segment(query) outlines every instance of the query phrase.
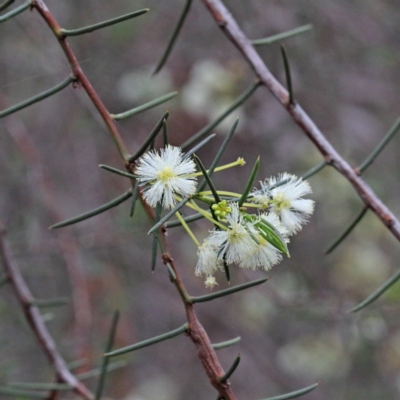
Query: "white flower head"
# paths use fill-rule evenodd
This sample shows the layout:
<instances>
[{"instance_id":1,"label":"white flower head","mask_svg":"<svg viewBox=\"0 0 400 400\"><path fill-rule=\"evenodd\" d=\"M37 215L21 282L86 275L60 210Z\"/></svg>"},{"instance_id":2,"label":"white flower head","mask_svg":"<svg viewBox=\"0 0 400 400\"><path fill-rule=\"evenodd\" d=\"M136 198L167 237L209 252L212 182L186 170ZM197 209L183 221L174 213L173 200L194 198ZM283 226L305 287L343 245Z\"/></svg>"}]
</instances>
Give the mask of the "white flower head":
<instances>
[{"instance_id":1,"label":"white flower head","mask_svg":"<svg viewBox=\"0 0 400 400\"><path fill-rule=\"evenodd\" d=\"M182 151L179 147L168 145L165 148L160 150L160 153L154 150L145 154L140 158L135 172L138 177L141 186L149 184L144 193L144 199L151 207L156 207L157 203L162 201L163 208L172 209L176 203L175 194L183 196L189 196L194 194L197 186L196 178L187 175L195 172L195 162L189 158L184 158Z\"/></svg>"},{"instance_id":2,"label":"white flower head","mask_svg":"<svg viewBox=\"0 0 400 400\"><path fill-rule=\"evenodd\" d=\"M213 287L217 285L219 285L218 284L214 276L211 275L206 278L205 283L206 288L211 289L215 288Z\"/></svg>"},{"instance_id":3,"label":"white flower head","mask_svg":"<svg viewBox=\"0 0 400 400\"><path fill-rule=\"evenodd\" d=\"M261 183L261 189L251 192L253 202L260 204L261 208L269 207L269 209L279 216L282 224L287 230L289 235L293 235L301 229L302 225L308 221L309 216L313 213L314 207L314 201L310 199L302 199L303 196L312 192L311 188L308 182L288 173L284 173L275 178L271 178Z\"/></svg>"},{"instance_id":4,"label":"white flower head","mask_svg":"<svg viewBox=\"0 0 400 400\"><path fill-rule=\"evenodd\" d=\"M255 225L249 225L252 235L256 238L258 242L252 252L243 255L240 264L241 267L254 269L258 268L262 268L265 270L269 270L274 265L278 263L282 260L282 255L281 251L267 241L261 234L260 230L255 227ZM282 225L278 217L274 212L260 214L259 220L264 220L273 226L279 233L286 244L289 241L287 237L287 230Z\"/></svg>"},{"instance_id":5,"label":"white flower head","mask_svg":"<svg viewBox=\"0 0 400 400\"><path fill-rule=\"evenodd\" d=\"M198 260L195 271L195 276L206 275L211 275L217 270L222 268L222 260L218 258L217 251L218 250L212 242L208 237L198 249Z\"/></svg>"},{"instance_id":6,"label":"white flower head","mask_svg":"<svg viewBox=\"0 0 400 400\"><path fill-rule=\"evenodd\" d=\"M248 222L244 221L239 209L238 203L230 203L231 213L226 216L226 220L228 221L229 225L227 230L216 230L212 231L209 237L211 242L218 250L218 258L223 259L224 257L228 264L240 262L243 255L250 253L255 250L256 243L249 233Z\"/></svg>"}]
</instances>

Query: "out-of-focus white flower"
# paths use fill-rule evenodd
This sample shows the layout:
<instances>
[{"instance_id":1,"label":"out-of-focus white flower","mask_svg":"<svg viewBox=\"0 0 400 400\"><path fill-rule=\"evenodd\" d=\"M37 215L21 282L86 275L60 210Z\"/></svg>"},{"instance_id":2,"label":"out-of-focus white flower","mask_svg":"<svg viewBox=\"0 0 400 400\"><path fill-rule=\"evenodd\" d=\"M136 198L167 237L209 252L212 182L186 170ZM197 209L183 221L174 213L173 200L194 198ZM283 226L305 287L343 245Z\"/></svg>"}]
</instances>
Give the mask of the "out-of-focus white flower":
<instances>
[{"instance_id":1,"label":"out-of-focus white flower","mask_svg":"<svg viewBox=\"0 0 400 400\"><path fill-rule=\"evenodd\" d=\"M216 270L221 269L222 264L222 260L218 258L217 253L217 249L215 245L214 246L208 237L198 249L198 261L196 266L195 273L197 276L204 275L213 275Z\"/></svg>"},{"instance_id":2,"label":"out-of-focus white flower","mask_svg":"<svg viewBox=\"0 0 400 400\"><path fill-rule=\"evenodd\" d=\"M261 183L261 189L251 192L252 201L264 208L268 208L279 216L282 224L287 230L289 235L293 235L301 229L302 225L308 221L309 216L313 213L314 207L314 201L310 199L302 199L303 196L312 192L311 188L308 182L288 173L284 173L275 178L271 178Z\"/></svg>"},{"instance_id":3,"label":"out-of-focus white flower","mask_svg":"<svg viewBox=\"0 0 400 400\"><path fill-rule=\"evenodd\" d=\"M160 154L156 151L151 151L145 154L140 158L135 172L141 185L149 184L144 193L144 199L151 207L156 207L157 203L161 201L164 208L170 209L177 203L173 194L178 194L182 196L189 196L195 193L197 183L195 177L186 176L195 172L195 162L189 158L183 158L182 150L178 147L167 145L165 148L160 150Z\"/></svg>"},{"instance_id":4,"label":"out-of-focus white flower","mask_svg":"<svg viewBox=\"0 0 400 400\"><path fill-rule=\"evenodd\" d=\"M210 277L209 275L205 281L205 284L206 288L213 289L214 287L214 286L218 285L217 281L216 281L215 277L210 275Z\"/></svg>"}]
</instances>

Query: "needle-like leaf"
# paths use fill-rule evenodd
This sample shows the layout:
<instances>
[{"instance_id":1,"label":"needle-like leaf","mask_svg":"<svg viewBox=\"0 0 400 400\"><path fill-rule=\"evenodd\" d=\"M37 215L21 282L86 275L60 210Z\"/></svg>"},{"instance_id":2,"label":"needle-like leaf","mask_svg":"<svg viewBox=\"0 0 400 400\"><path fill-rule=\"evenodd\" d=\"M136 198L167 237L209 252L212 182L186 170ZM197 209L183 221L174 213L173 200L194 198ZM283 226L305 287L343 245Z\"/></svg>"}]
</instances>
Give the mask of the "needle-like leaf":
<instances>
[{"instance_id":1,"label":"needle-like leaf","mask_svg":"<svg viewBox=\"0 0 400 400\"><path fill-rule=\"evenodd\" d=\"M177 24L174 30L165 50L159 62L156 67L154 72L153 75L157 74L162 68L166 62L170 54L179 34L182 27L189 11L192 3L192 0L186 0L186 2Z\"/></svg>"},{"instance_id":2,"label":"needle-like leaf","mask_svg":"<svg viewBox=\"0 0 400 400\"><path fill-rule=\"evenodd\" d=\"M60 29L60 36L63 37L72 36L76 36L92 32L121 22L130 19L143 15L150 11L149 9L144 9L126 14L112 19L91 25L82 28L67 30L69 29Z\"/></svg>"},{"instance_id":3,"label":"needle-like leaf","mask_svg":"<svg viewBox=\"0 0 400 400\"><path fill-rule=\"evenodd\" d=\"M130 189L122 195L107 203L95 209L67 220L57 223L49 227L49 229L55 229L63 227L74 224L92 217L110 209L117 206L132 196L132 189Z\"/></svg>"},{"instance_id":4,"label":"needle-like leaf","mask_svg":"<svg viewBox=\"0 0 400 400\"><path fill-rule=\"evenodd\" d=\"M141 342L116 350L112 352L106 353L105 356L110 357L128 353L154 344L174 337L179 335L187 331L189 325L185 324L184 325L174 330Z\"/></svg>"}]
</instances>

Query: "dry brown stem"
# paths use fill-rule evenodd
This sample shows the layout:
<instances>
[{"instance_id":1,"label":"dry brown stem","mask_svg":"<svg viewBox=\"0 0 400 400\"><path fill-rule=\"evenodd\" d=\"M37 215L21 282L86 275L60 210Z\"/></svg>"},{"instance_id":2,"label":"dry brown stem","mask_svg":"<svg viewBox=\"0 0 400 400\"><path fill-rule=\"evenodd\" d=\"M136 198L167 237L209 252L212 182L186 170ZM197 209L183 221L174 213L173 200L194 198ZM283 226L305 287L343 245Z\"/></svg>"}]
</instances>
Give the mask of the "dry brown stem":
<instances>
[{"instance_id":1,"label":"dry brown stem","mask_svg":"<svg viewBox=\"0 0 400 400\"><path fill-rule=\"evenodd\" d=\"M0 257L4 268L18 300L24 313L26 318L34 333L54 368L58 379L62 382L70 385L76 393L85 399L93 399L93 395L69 370L64 359L59 352L54 341L47 328L38 307L33 304L34 298L27 285L21 273L19 266L13 256L5 237L5 230L0 221Z\"/></svg>"},{"instance_id":2,"label":"dry brown stem","mask_svg":"<svg viewBox=\"0 0 400 400\"><path fill-rule=\"evenodd\" d=\"M382 222L399 241L400 239L400 223L389 209L386 207L369 186L359 175L339 154L333 147L313 121L298 103L290 104L289 99L289 95L287 91L272 74L253 46L229 11L220 0L202 0L221 29L224 33L238 49L254 72L257 77L271 92L282 105L289 113L295 122L311 140L329 165L331 165L349 181L356 191L366 206L374 212Z\"/></svg>"}]
</instances>

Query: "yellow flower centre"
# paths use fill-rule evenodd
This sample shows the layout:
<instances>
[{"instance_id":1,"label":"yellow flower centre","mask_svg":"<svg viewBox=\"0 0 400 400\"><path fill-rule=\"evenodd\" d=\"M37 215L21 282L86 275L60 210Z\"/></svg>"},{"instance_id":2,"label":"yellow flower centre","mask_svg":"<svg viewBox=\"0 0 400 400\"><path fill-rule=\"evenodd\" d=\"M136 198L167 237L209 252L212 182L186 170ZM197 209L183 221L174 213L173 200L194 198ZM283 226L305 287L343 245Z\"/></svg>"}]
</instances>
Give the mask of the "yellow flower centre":
<instances>
[{"instance_id":1,"label":"yellow flower centre","mask_svg":"<svg viewBox=\"0 0 400 400\"><path fill-rule=\"evenodd\" d=\"M274 197L273 201L272 202L274 205L275 210L278 212L282 211L284 209L289 209L290 207L290 202L286 199L283 197L282 193L277 193Z\"/></svg>"},{"instance_id":2,"label":"yellow flower centre","mask_svg":"<svg viewBox=\"0 0 400 400\"><path fill-rule=\"evenodd\" d=\"M165 183L166 182L172 178L176 177L177 175L170 167L166 166L163 170L157 172L157 179Z\"/></svg>"}]
</instances>

